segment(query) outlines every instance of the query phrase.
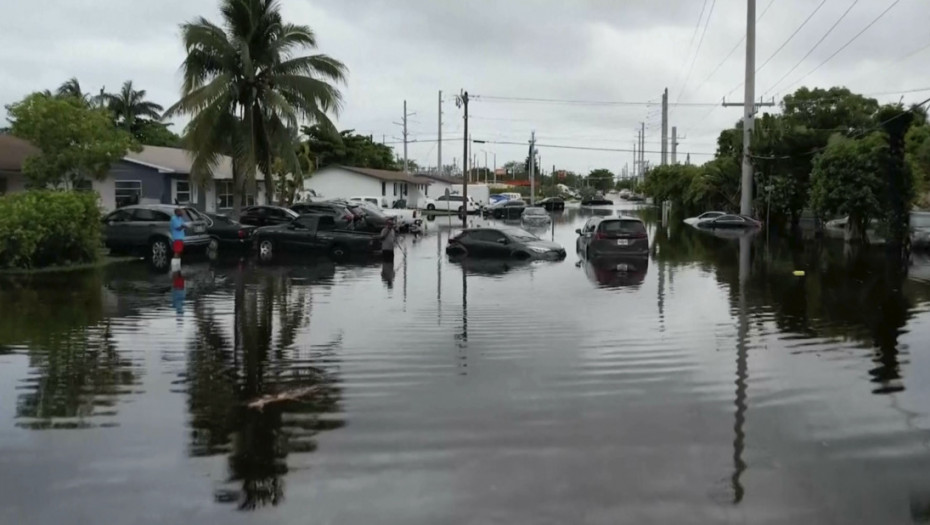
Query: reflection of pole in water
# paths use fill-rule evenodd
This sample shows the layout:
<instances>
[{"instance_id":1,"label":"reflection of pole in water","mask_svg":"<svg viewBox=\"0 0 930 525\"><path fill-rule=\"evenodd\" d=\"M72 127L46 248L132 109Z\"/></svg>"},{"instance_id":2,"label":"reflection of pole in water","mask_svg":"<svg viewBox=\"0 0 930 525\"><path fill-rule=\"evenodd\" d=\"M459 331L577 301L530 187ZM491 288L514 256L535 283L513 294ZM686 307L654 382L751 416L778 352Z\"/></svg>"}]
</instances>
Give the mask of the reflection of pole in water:
<instances>
[{"instance_id":1,"label":"reflection of pole in water","mask_svg":"<svg viewBox=\"0 0 930 525\"><path fill-rule=\"evenodd\" d=\"M441 323L441 292L442 288L441 279L442 245L442 238L441 231L437 230L437 306L437 324Z\"/></svg>"},{"instance_id":2,"label":"reflection of pole in water","mask_svg":"<svg viewBox=\"0 0 930 525\"><path fill-rule=\"evenodd\" d=\"M747 404L748 356L748 338L749 326L746 297L750 265L750 237L744 236L739 239L739 285L738 308L737 356L736 371L735 414L733 452L734 471L731 480L733 492L733 503L737 504L743 499L744 491L740 478L747 467L742 457L745 447L745 435L744 428L746 416Z\"/></svg>"},{"instance_id":3,"label":"reflection of pole in water","mask_svg":"<svg viewBox=\"0 0 930 525\"><path fill-rule=\"evenodd\" d=\"M657 305L659 317L659 328L661 332L665 331L664 315L665 283L665 266L664 262L660 260L658 263L658 274Z\"/></svg>"},{"instance_id":4,"label":"reflection of pole in water","mask_svg":"<svg viewBox=\"0 0 930 525\"><path fill-rule=\"evenodd\" d=\"M467 303L467 272L464 263L462 266L462 332L460 336L460 341L459 345L460 349L460 356L462 369L461 374L466 375L467 359L468 326Z\"/></svg>"}]
</instances>

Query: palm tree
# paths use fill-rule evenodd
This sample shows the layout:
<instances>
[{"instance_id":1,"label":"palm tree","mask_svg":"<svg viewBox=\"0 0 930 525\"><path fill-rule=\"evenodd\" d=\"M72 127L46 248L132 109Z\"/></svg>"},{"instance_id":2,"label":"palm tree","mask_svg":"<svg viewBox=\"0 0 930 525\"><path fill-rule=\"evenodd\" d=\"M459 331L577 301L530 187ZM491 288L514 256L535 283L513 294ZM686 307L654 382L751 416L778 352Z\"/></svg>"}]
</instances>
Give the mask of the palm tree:
<instances>
[{"instance_id":1,"label":"palm tree","mask_svg":"<svg viewBox=\"0 0 930 525\"><path fill-rule=\"evenodd\" d=\"M56 95L60 97L74 97L86 101L88 100L89 96L83 92L81 85L76 77L72 77L57 88Z\"/></svg>"},{"instance_id":2,"label":"palm tree","mask_svg":"<svg viewBox=\"0 0 930 525\"><path fill-rule=\"evenodd\" d=\"M134 90L132 80L127 80L123 85L119 93L112 94L108 93L102 94L102 100L106 106L113 114L118 125L135 136L139 125L146 120L158 121L162 119L163 107L156 103L145 100L146 90Z\"/></svg>"},{"instance_id":3,"label":"palm tree","mask_svg":"<svg viewBox=\"0 0 930 525\"><path fill-rule=\"evenodd\" d=\"M274 157L301 120L334 128L326 113L338 113L342 95L330 82L344 82L346 68L341 62L322 54L298 56L299 51L316 47L316 38L310 27L284 23L277 0L221 0L223 28L203 18L182 25L182 36L188 56L182 65L183 81L181 100L169 109L168 115L189 114L192 118L185 132L185 141L194 154L194 176L207 178L223 153L233 157L235 197L235 207L238 212L245 181L254 184L256 171L271 174ZM274 183L270 175L265 178L266 200L271 203ZM300 166L296 158L285 159L290 165ZM295 155L293 148L285 148Z\"/></svg>"}]
</instances>

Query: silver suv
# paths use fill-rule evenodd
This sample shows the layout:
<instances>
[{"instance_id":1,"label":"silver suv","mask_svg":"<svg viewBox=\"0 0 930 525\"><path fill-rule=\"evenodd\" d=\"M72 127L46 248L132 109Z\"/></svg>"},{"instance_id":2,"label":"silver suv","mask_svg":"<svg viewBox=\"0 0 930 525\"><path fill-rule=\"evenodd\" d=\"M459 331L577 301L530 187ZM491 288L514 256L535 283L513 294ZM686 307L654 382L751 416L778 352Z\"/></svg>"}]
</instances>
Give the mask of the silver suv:
<instances>
[{"instance_id":1,"label":"silver suv","mask_svg":"<svg viewBox=\"0 0 930 525\"><path fill-rule=\"evenodd\" d=\"M204 248L211 242L207 232L207 224L201 214L192 208L159 204L157 205L136 205L123 207L112 212L103 218L103 237L105 245L113 254L143 254L157 267L166 267L171 257L171 243L170 220L177 208L182 208L182 215L189 226L184 243L185 249L194 248Z\"/></svg>"}]
</instances>

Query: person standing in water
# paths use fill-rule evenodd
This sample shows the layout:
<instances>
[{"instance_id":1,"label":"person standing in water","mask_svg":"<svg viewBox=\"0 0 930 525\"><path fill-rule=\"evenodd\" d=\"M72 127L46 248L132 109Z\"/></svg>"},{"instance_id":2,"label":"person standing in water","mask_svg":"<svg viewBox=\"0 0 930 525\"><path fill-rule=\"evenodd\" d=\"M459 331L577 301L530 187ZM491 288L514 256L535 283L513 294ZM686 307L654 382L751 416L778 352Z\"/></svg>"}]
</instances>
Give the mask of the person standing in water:
<instances>
[{"instance_id":1,"label":"person standing in water","mask_svg":"<svg viewBox=\"0 0 930 525\"><path fill-rule=\"evenodd\" d=\"M382 257L384 261L393 261L394 257L395 233L394 226L394 222L392 218L389 218L386 223L380 234L382 253Z\"/></svg>"},{"instance_id":2,"label":"person standing in water","mask_svg":"<svg viewBox=\"0 0 930 525\"><path fill-rule=\"evenodd\" d=\"M183 250L186 233L186 222L183 216L183 209L179 207L174 209L174 215L170 221L170 228L172 237L174 257L180 259Z\"/></svg>"}]
</instances>

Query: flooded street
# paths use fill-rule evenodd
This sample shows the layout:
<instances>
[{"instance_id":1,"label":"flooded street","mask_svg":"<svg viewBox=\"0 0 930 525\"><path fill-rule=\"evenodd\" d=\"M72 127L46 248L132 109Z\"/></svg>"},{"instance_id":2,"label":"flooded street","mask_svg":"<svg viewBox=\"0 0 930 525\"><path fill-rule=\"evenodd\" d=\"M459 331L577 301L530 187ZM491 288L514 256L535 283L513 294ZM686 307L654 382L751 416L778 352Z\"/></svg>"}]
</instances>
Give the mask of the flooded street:
<instances>
[{"instance_id":1,"label":"flooded street","mask_svg":"<svg viewBox=\"0 0 930 525\"><path fill-rule=\"evenodd\" d=\"M651 210L626 210L647 219L651 256L622 273L578 262L574 233L594 212L574 208L556 216L554 228L536 233L564 245L569 257L560 262L450 262L443 249L461 222L438 217L422 238L402 237L394 264L339 265L322 259L302 265L259 265L252 261L186 263L183 282L132 263L93 272L0 280L0 523L222 524L643 523L917 523L930 521L930 259L917 258L907 272L886 263L881 252L844 256L843 246L718 238L678 223L660 227ZM261 396L312 386L313 396L257 409L246 405Z\"/></svg>"}]
</instances>

